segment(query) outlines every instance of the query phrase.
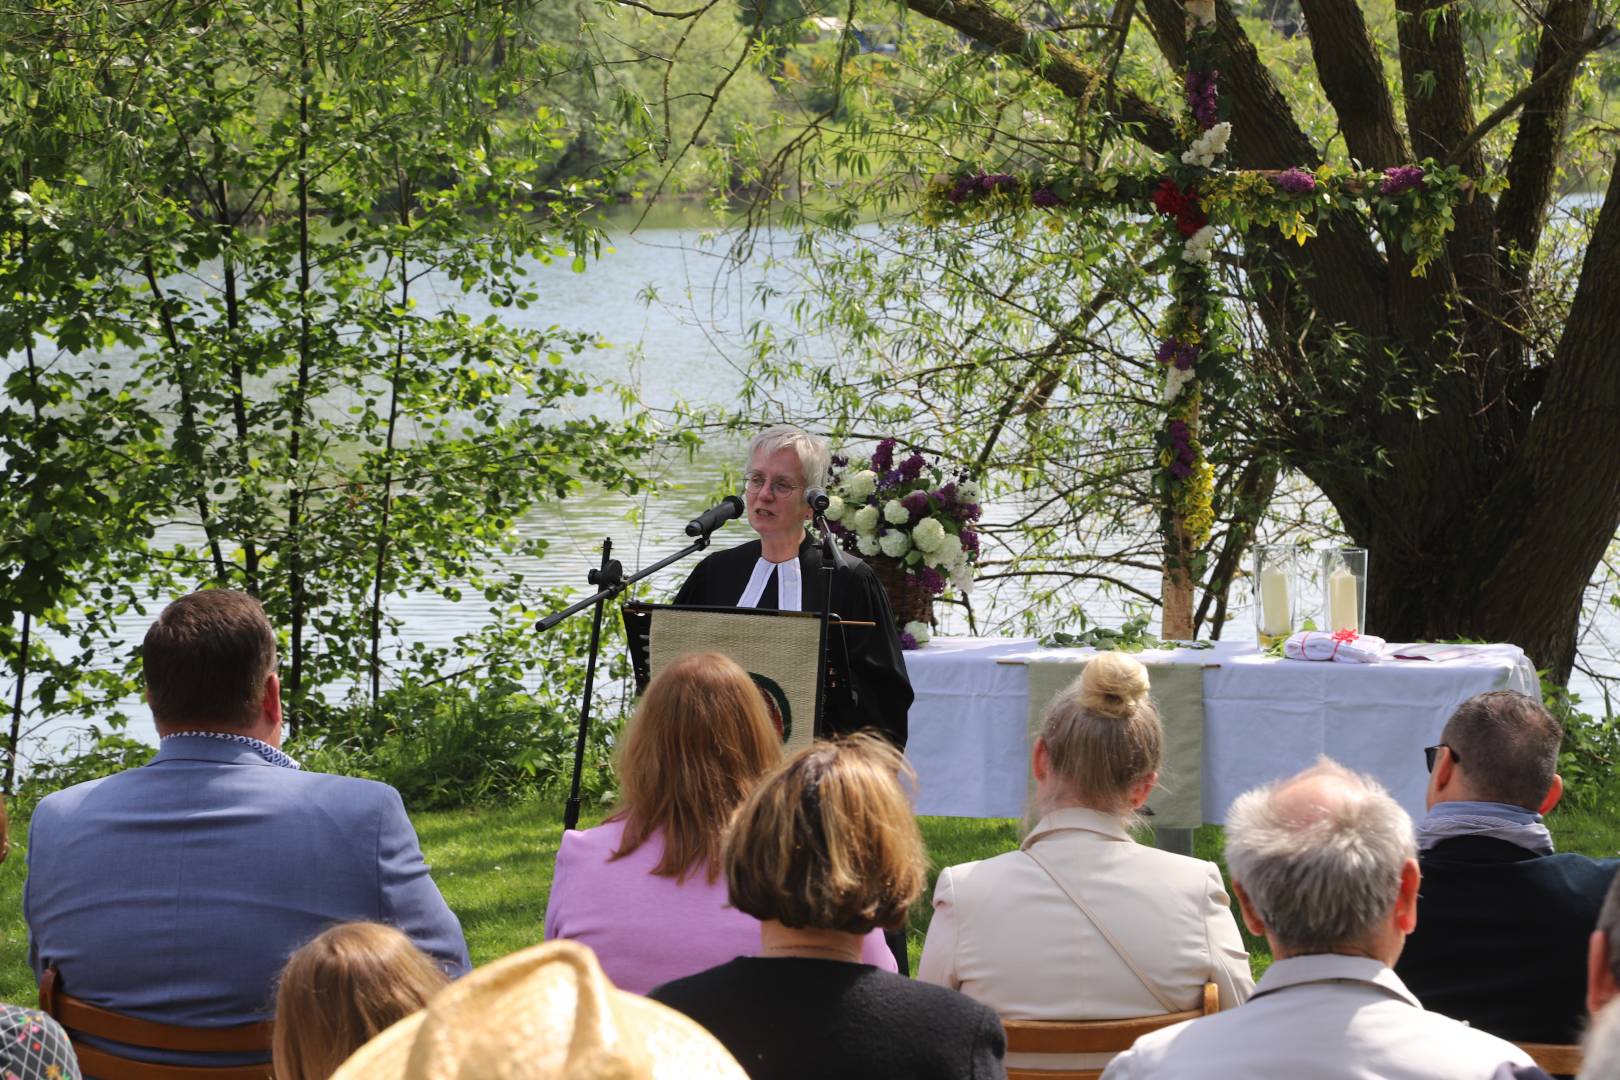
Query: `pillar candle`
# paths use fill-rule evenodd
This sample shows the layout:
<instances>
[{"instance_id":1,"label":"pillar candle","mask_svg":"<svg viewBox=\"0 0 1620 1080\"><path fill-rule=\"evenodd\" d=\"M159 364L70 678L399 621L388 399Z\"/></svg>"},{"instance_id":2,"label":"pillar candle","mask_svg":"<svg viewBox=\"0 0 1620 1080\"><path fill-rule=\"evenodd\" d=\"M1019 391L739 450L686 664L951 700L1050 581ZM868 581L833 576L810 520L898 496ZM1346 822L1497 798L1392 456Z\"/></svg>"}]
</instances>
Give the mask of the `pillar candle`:
<instances>
[{"instance_id":1,"label":"pillar candle","mask_svg":"<svg viewBox=\"0 0 1620 1080\"><path fill-rule=\"evenodd\" d=\"M1292 632L1290 585L1290 574L1283 567L1272 565L1264 568L1260 574L1261 632L1272 637L1286 636Z\"/></svg>"},{"instance_id":2,"label":"pillar candle","mask_svg":"<svg viewBox=\"0 0 1620 1080\"><path fill-rule=\"evenodd\" d=\"M1330 576L1328 593L1329 629L1335 632L1346 629L1359 633L1361 629L1359 621L1359 607L1356 578L1354 574L1345 569L1338 569Z\"/></svg>"}]
</instances>

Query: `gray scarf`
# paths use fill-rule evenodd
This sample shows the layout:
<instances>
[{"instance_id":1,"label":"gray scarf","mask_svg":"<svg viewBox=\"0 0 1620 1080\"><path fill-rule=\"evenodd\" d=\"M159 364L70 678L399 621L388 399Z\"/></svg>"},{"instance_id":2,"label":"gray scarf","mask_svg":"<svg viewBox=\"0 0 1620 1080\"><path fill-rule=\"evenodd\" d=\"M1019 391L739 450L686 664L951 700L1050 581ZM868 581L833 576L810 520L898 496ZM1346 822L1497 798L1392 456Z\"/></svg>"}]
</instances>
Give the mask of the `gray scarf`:
<instances>
[{"instance_id":1,"label":"gray scarf","mask_svg":"<svg viewBox=\"0 0 1620 1080\"><path fill-rule=\"evenodd\" d=\"M1437 804L1416 827L1417 848L1426 852L1442 841L1458 837L1477 836L1503 840L1539 855L1552 855L1555 849L1551 835L1544 823L1541 815L1517 806L1485 802L1452 802Z\"/></svg>"}]
</instances>

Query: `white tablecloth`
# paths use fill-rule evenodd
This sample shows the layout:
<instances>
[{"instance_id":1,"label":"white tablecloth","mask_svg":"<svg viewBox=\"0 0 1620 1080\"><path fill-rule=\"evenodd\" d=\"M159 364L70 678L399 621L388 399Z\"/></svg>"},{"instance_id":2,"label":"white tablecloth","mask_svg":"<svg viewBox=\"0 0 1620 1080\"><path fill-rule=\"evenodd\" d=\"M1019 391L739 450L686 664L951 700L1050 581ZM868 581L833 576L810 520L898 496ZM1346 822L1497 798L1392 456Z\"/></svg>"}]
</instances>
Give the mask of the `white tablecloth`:
<instances>
[{"instance_id":1,"label":"white tablecloth","mask_svg":"<svg viewBox=\"0 0 1620 1080\"><path fill-rule=\"evenodd\" d=\"M1210 650L1172 650L1139 654L1143 661L1204 665L1203 820L1220 823L1236 796L1258 784L1296 772L1323 754L1353 769L1376 776L1411 814L1422 814L1427 780L1421 748L1436 743L1447 718L1462 700L1490 689L1509 688L1540 697L1536 672L1518 646L1477 645L1466 658L1444 662L1388 661L1367 665L1283 660L1264 656L1251 644L1218 643ZM916 698L909 715L908 756L918 775L918 813L968 817L1019 817L1025 810L1029 751L1027 731L1028 677L1021 660L1089 651L1044 649L1031 639L939 639L905 656Z\"/></svg>"}]
</instances>

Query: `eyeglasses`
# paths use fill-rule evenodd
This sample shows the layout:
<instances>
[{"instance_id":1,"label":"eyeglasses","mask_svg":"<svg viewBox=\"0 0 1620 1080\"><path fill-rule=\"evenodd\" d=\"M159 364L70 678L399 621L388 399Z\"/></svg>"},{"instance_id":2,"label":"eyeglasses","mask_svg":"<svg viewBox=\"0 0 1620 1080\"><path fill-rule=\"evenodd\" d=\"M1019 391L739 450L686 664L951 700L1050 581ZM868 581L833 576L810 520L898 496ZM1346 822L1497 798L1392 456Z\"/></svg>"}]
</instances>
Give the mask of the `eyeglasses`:
<instances>
[{"instance_id":1,"label":"eyeglasses","mask_svg":"<svg viewBox=\"0 0 1620 1080\"><path fill-rule=\"evenodd\" d=\"M769 483L770 488L774 495L780 498L789 496L799 489L799 485L793 483L784 478L778 477L771 480L759 473L751 473L745 477L745 487L750 492L757 493Z\"/></svg>"},{"instance_id":2,"label":"eyeglasses","mask_svg":"<svg viewBox=\"0 0 1620 1080\"><path fill-rule=\"evenodd\" d=\"M1443 748L1449 751L1453 764L1460 764L1460 759L1454 749L1444 744L1438 744L1424 748L1427 771L1432 774L1435 767L1438 751Z\"/></svg>"}]
</instances>

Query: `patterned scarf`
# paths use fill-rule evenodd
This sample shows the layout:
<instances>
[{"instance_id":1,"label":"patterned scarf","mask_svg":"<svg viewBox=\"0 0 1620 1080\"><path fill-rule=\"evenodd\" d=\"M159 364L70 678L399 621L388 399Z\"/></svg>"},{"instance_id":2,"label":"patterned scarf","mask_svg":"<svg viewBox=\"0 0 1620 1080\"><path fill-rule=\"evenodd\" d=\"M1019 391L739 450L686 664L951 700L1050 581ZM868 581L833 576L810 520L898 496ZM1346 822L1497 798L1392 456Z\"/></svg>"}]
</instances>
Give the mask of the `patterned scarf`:
<instances>
[{"instance_id":1,"label":"patterned scarf","mask_svg":"<svg viewBox=\"0 0 1620 1080\"><path fill-rule=\"evenodd\" d=\"M246 746L272 765L285 768L301 769L300 763L279 749L259 740L243 735L233 733L214 731L195 730L170 733L162 737L162 742L174 738L187 737L206 738L229 741Z\"/></svg>"}]
</instances>

